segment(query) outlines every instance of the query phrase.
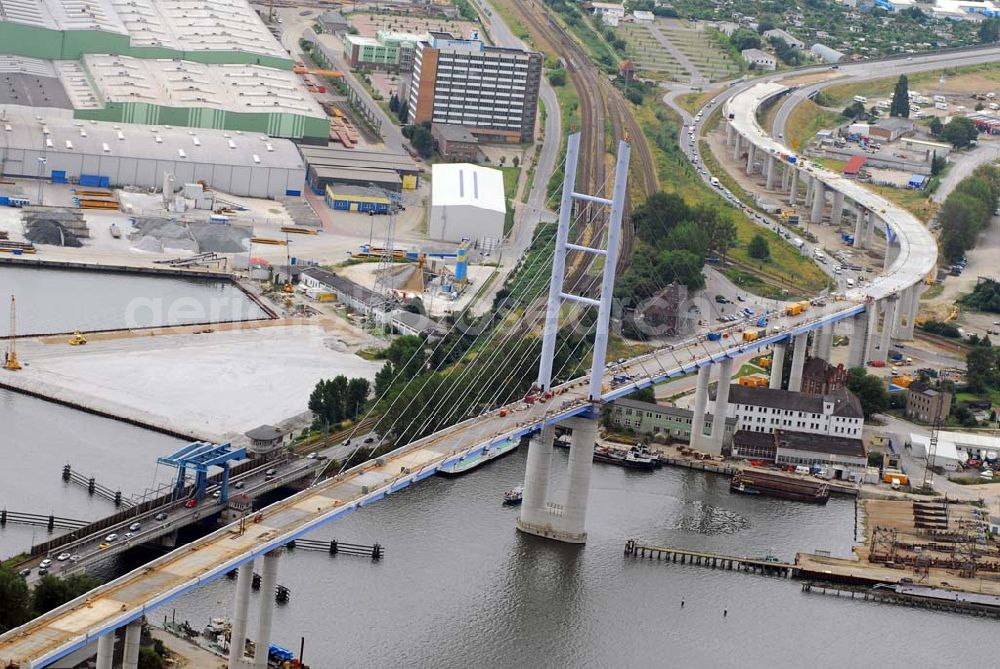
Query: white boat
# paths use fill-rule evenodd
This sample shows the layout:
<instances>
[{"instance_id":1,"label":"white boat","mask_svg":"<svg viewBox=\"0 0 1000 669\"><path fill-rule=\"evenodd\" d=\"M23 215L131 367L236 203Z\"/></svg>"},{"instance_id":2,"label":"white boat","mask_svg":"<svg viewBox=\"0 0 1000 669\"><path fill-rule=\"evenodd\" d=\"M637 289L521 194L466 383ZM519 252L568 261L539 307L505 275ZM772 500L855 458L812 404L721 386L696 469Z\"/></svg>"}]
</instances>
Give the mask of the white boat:
<instances>
[{"instance_id":1,"label":"white boat","mask_svg":"<svg viewBox=\"0 0 1000 669\"><path fill-rule=\"evenodd\" d=\"M438 473L447 476L457 476L468 472L482 465L505 455L515 450L518 446L520 442L516 439L507 441L501 444L488 447L476 454L463 457L450 465L438 469Z\"/></svg>"},{"instance_id":2,"label":"white boat","mask_svg":"<svg viewBox=\"0 0 1000 669\"><path fill-rule=\"evenodd\" d=\"M522 503L523 499L523 486L519 485L512 489L505 492L504 495L504 505L518 505Z\"/></svg>"}]
</instances>

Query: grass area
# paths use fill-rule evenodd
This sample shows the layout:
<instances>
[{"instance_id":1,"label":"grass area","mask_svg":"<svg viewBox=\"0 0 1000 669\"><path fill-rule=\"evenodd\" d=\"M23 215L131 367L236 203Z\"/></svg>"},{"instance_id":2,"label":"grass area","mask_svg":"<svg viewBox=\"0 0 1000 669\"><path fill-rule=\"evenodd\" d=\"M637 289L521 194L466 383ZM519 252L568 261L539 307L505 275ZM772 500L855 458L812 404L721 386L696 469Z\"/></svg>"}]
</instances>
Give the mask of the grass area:
<instances>
[{"instance_id":1,"label":"grass area","mask_svg":"<svg viewBox=\"0 0 1000 669\"><path fill-rule=\"evenodd\" d=\"M503 175L505 198L507 211L506 212L504 228L504 236L508 235L513 228L514 220L514 212L513 199L516 193L519 178L521 170L520 167L508 166L500 167Z\"/></svg>"},{"instance_id":2,"label":"grass area","mask_svg":"<svg viewBox=\"0 0 1000 669\"><path fill-rule=\"evenodd\" d=\"M839 113L830 111L821 107L810 100L806 100L796 106L788 118L785 133L788 146L796 152L801 152L803 147L819 130L835 126L841 123L844 119Z\"/></svg>"},{"instance_id":3,"label":"grass area","mask_svg":"<svg viewBox=\"0 0 1000 669\"><path fill-rule=\"evenodd\" d=\"M560 140L560 156L565 156L565 137L572 131L580 126L580 103L579 94L575 87L567 81L567 85L554 87L558 102L563 136ZM561 189L564 176L561 160L555 167L547 185L547 199L551 199Z\"/></svg>"},{"instance_id":4,"label":"grass area","mask_svg":"<svg viewBox=\"0 0 1000 669\"><path fill-rule=\"evenodd\" d=\"M766 375L767 371L760 367L749 363L744 363L739 369L736 375L737 377L748 376L753 374L757 374L762 373Z\"/></svg>"},{"instance_id":5,"label":"grass area","mask_svg":"<svg viewBox=\"0 0 1000 669\"><path fill-rule=\"evenodd\" d=\"M938 297L943 293L944 287L943 283L936 283L925 290L921 295L920 300L932 300Z\"/></svg>"},{"instance_id":6,"label":"grass area","mask_svg":"<svg viewBox=\"0 0 1000 669\"><path fill-rule=\"evenodd\" d=\"M865 183L865 187L905 209L926 223L930 221L937 211L939 205L931 200L924 191L905 188L897 188L889 186L879 186Z\"/></svg>"},{"instance_id":7,"label":"grass area","mask_svg":"<svg viewBox=\"0 0 1000 669\"><path fill-rule=\"evenodd\" d=\"M810 157L810 160L821 165L829 170L839 173L842 173L847 161L838 160L829 158L824 158Z\"/></svg>"},{"instance_id":8,"label":"grass area","mask_svg":"<svg viewBox=\"0 0 1000 669\"><path fill-rule=\"evenodd\" d=\"M778 286L763 281L757 276L741 270L733 268L723 270L723 274L731 281L742 289L767 299L784 300L792 299L805 296L795 295L785 291L789 289L784 289Z\"/></svg>"},{"instance_id":9,"label":"grass area","mask_svg":"<svg viewBox=\"0 0 1000 669\"><path fill-rule=\"evenodd\" d=\"M909 90L920 90L924 88L930 88L936 91L941 90L940 78L945 77L945 83L943 89L945 93L976 90L994 84L1000 84L1000 65L995 62L948 68L908 74ZM894 76L881 79L852 83L835 84L824 89L824 94L831 104L847 106L857 94L870 98L867 105L874 103L871 98L878 97L890 98L898 78Z\"/></svg>"},{"instance_id":10,"label":"grass area","mask_svg":"<svg viewBox=\"0 0 1000 669\"><path fill-rule=\"evenodd\" d=\"M678 104L691 114L696 114L714 95L716 91L694 91L677 98Z\"/></svg>"},{"instance_id":11,"label":"grass area","mask_svg":"<svg viewBox=\"0 0 1000 669\"><path fill-rule=\"evenodd\" d=\"M788 291L790 297L811 296L829 285L829 279L819 266L776 233L756 225L744 217L740 217L737 224L738 245L729 252L729 258L781 279L781 287ZM750 240L757 234L762 235L767 242L770 250L770 260L764 261L751 258L746 250Z\"/></svg>"}]
</instances>

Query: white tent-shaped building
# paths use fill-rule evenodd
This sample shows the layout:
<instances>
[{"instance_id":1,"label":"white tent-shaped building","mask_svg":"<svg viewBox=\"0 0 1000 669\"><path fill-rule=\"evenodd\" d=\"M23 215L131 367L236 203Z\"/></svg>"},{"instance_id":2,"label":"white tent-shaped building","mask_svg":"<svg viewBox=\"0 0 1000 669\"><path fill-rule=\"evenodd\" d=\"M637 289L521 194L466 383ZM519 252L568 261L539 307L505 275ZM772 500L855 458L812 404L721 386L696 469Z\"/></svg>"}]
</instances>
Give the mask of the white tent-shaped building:
<instances>
[{"instance_id":1,"label":"white tent-shaped building","mask_svg":"<svg viewBox=\"0 0 1000 669\"><path fill-rule=\"evenodd\" d=\"M499 170L466 163L435 164L432 169L432 184L431 211L428 234L431 239L455 242L467 240L477 248L491 250L499 247L503 237L506 206L504 190L503 173Z\"/></svg>"}]
</instances>

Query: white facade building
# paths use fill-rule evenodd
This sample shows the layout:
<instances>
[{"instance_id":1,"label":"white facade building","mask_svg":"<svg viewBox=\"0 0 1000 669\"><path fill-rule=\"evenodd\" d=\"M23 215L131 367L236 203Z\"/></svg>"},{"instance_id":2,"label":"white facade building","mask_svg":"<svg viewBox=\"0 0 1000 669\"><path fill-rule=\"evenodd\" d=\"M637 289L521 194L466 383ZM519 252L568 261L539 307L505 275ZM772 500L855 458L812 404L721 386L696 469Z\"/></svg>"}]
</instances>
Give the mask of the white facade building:
<instances>
[{"instance_id":1,"label":"white facade building","mask_svg":"<svg viewBox=\"0 0 1000 669\"><path fill-rule=\"evenodd\" d=\"M465 163L435 164L432 169L432 189L429 237L433 239L454 242L469 241L479 248L493 249L499 246L503 237L506 208L504 192L503 173L498 170Z\"/></svg>"},{"instance_id":2,"label":"white facade building","mask_svg":"<svg viewBox=\"0 0 1000 669\"><path fill-rule=\"evenodd\" d=\"M805 43L791 35L786 31L780 28L774 28L763 33L763 36L768 39L772 38L776 38L784 41L787 45L801 50L805 48Z\"/></svg>"},{"instance_id":3,"label":"white facade building","mask_svg":"<svg viewBox=\"0 0 1000 669\"><path fill-rule=\"evenodd\" d=\"M864 416L859 400L845 388L827 395L815 395L768 388L753 388L735 384L731 386L726 415L737 419L737 430L770 433L776 430L817 434L860 439L862 435Z\"/></svg>"},{"instance_id":4,"label":"white facade building","mask_svg":"<svg viewBox=\"0 0 1000 669\"><path fill-rule=\"evenodd\" d=\"M755 48L742 50L741 54L748 65L760 70L775 70L777 62L775 56Z\"/></svg>"}]
</instances>

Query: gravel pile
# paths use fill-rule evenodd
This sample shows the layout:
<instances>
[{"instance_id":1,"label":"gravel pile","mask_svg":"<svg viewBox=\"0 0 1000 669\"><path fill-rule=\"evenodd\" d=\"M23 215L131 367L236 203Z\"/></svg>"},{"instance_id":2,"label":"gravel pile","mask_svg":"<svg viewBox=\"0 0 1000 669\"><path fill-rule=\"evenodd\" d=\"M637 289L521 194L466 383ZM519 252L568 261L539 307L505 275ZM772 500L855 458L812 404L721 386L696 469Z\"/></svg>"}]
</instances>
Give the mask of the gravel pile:
<instances>
[{"instance_id":1,"label":"gravel pile","mask_svg":"<svg viewBox=\"0 0 1000 669\"><path fill-rule=\"evenodd\" d=\"M197 241L201 252L230 253L239 253L248 251L250 246L251 228L233 225L225 225L209 223L190 223L189 228L191 233Z\"/></svg>"},{"instance_id":2,"label":"gravel pile","mask_svg":"<svg viewBox=\"0 0 1000 669\"><path fill-rule=\"evenodd\" d=\"M25 237L30 241L36 244L61 246L77 248L83 246L78 238L61 224L52 220L41 219L30 222L26 228Z\"/></svg>"}]
</instances>

